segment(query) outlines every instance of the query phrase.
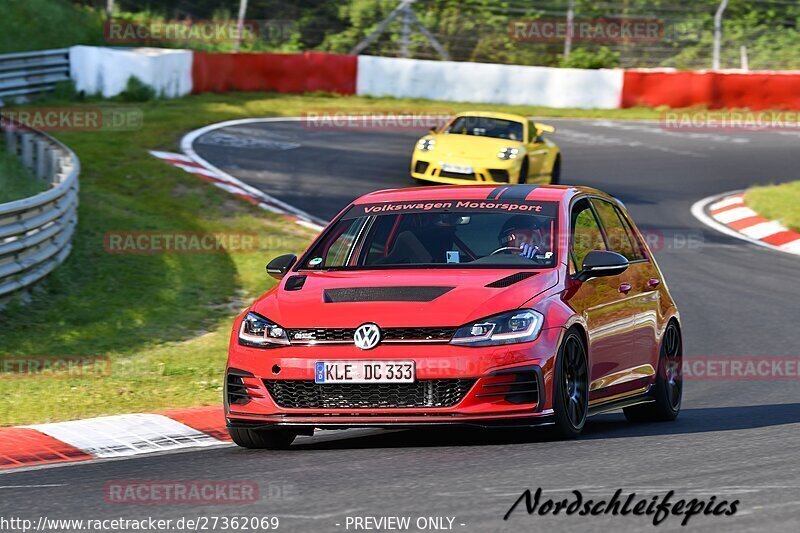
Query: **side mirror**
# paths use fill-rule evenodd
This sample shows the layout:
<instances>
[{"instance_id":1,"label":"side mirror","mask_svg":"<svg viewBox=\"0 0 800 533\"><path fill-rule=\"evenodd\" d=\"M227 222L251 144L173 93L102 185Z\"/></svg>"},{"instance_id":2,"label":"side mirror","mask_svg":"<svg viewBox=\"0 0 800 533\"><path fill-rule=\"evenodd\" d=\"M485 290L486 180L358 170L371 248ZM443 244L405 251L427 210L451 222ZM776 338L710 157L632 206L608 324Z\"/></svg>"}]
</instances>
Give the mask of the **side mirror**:
<instances>
[{"instance_id":1,"label":"side mirror","mask_svg":"<svg viewBox=\"0 0 800 533\"><path fill-rule=\"evenodd\" d=\"M272 277L280 280L286 275L298 259L296 255L292 254L287 254L278 257L269 262L266 268L267 273Z\"/></svg>"},{"instance_id":2,"label":"side mirror","mask_svg":"<svg viewBox=\"0 0 800 533\"><path fill-rule=\"evenodd\" d=\"M595 277L612 276L621 274L628 268L629 264L628 260L623 256L615 252L599 250L593 250L588 253L585 258L581 270L575 277L582 282Z\"/></svg>"}]
</instances>

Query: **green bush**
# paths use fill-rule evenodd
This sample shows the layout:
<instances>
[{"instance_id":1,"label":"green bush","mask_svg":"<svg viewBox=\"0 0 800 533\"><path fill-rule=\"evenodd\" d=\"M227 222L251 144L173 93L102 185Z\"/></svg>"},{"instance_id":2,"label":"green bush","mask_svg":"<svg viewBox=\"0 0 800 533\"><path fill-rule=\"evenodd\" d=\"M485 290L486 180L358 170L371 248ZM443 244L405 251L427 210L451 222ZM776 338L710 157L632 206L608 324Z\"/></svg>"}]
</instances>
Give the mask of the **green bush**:
<instances>
[{"instance_id":1,"label":"green bush","mask_svg":"<svg viewBox=\"0 0 800 533\"><path fill-rule=\"evenodd\" d=\"M124 102L145 102L153 100L158 96L154 88L146 84L134 76L131 76L128 80L125 90L116 97L117 100Z\"/></svg>"},{"instance_id":2,"label":"green bush","mask_svg":"<svg viewBox=\"0 0 800 533\"><path fill-rule=\"evenodd\" d=\"M566 68L595 69L606 68L614 68L619 66L619 53L606 47L602 47L594 51L591 51L581 48L572 51L569 57L562 58L559 66Z\"/></svg>"}]
</instances>

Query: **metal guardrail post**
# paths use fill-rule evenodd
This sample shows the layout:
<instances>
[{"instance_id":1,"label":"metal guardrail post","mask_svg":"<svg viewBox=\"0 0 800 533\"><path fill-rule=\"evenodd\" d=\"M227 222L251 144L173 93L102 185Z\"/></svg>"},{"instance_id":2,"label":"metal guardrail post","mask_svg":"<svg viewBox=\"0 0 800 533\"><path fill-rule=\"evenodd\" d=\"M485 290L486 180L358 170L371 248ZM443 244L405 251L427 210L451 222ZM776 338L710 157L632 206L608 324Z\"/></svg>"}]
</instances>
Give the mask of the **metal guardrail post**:
<instances>
[{"instance_id":1,"label":"metal guardrail post","mask_svg":"<svg viewBox=\"0 0 800 533\"><path fill-rule=\"evenodd\" d=\"M46 154L49 144L46 139L37 139L34 141L36 150L35 151L36 156L35 159L36 176L43 180L47 178L46 167Z\"/></svg>"},{"instance_id":2,"label":"metal guardrail post","mask_svg":"<svg viewBox=\"0 0 800 533\"><path fill-rule=\"evenodd\" d=\"M32 134L28 133L23 133L20 135L21 151L21 157L23 165L30 170L33 171L33 148L32 144L33 138Z\"/></svg>"}]
</instances>

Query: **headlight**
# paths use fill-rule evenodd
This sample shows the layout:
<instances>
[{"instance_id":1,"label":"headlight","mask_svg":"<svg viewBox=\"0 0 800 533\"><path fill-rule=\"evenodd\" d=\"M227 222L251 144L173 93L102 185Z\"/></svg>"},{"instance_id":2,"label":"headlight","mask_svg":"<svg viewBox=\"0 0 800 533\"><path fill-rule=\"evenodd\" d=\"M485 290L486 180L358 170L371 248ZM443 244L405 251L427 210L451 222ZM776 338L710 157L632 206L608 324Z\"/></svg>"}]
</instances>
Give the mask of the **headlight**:
<instances>
[{"instance_id":1,"label":"headlight","mask_svg":"<svg viewBox=\"0 0 800 533\"><path fill-rule=\"evenodd\" d=\"M506 160L515 159L519 152L519 148L505 148L498 152L497 157L502 160Z\"/></svg>"},{"instance_id":2,"label":"headlight","mask_svg":"<svg viewBox=\"0 0 800 533\"><path fill-rule=\"evenodd\" d=\"M417 146L418 149L424 152L432 151L435 147L435 139L423 138L418 141Z\"/></svg>"},{"instance_id":3,"label":"headlight","mask_svg":"<svg viewBox=\"0 0 800 533\"><path fill-rule=\"evenodd\" d=\"M240 345L255 347L266 348L284 345L289 345L288 336L283 328L262 316L252 312L248 312L241 325L238 338Z\"/></svg>"},{"instance_id":4,"label":"headlight","mask_svg":"<svg viewBox=\"0 0 800 533\"><path fill-rule=\"evenodd\" d=\"M478 322L460 327L455 333L451 343L477 347L520 343L533 341L537 338L541 330L544 318L538 311L524 309L505 313L484 319Z\"/></svg>"}]
</instances>

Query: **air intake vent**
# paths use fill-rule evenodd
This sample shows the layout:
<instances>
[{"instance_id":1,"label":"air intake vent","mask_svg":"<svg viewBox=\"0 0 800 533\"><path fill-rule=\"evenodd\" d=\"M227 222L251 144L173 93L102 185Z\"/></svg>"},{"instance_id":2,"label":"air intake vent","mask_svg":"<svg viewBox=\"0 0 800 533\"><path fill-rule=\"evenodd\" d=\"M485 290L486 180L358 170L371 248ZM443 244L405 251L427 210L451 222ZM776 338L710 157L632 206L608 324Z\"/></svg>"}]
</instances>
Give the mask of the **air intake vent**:
<instances>
[{"instance_id":1,"label":"air intake vent","mask_svg":"<svg viewBox=\"0 0 800 533\"><path fill-rule=\"evenodd\" d=\"M453 287L417 286L408 286L404 287L373 287L330 289L324 290L324 302L329 303L374 302L429 302L434 300L455 288Z\"/></svg>"},{"instance_id":2,"label":"air intake vent","mask_svg":"<svg viewBox=\"0 0 800 533\"><path fill-rule=\"evenodd\" d=\"M502 288L507 287L529 278L538 274L535 272L519 272L493 282L486 285L486 287L491 288Z\"/></svg>"},{"instance_id":3,"label":"air intake vent","mask_svg":"<svg viewBox=\"0 0 800 533\"><path fill-rule=\"evenodd\" d=\"M251 399L251 398L241 376L229 374L227 377L227 395L228 403L234 405L240 405L247 404Z\"/></svg>"},{"instance_id":4,"label":"air intake vent","mask_svg":"<svg viewBox=\"0 0 800 533\"><path fill-rule=\"evenodd\" d=\"M286 291L297 291L302 289L307 278L304 274L300 276L293 276L287 279L284 287Z\"/></svg>"}]
</instances>

